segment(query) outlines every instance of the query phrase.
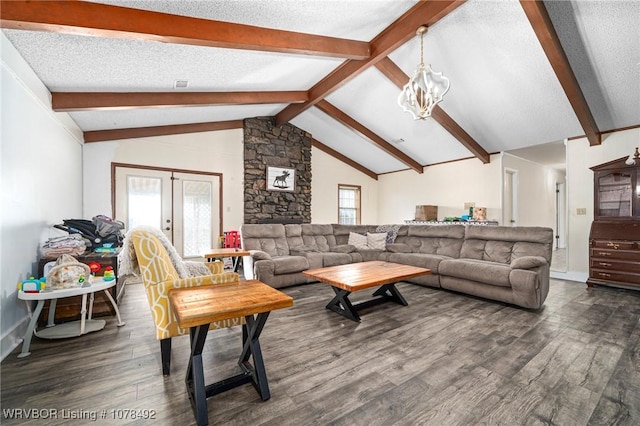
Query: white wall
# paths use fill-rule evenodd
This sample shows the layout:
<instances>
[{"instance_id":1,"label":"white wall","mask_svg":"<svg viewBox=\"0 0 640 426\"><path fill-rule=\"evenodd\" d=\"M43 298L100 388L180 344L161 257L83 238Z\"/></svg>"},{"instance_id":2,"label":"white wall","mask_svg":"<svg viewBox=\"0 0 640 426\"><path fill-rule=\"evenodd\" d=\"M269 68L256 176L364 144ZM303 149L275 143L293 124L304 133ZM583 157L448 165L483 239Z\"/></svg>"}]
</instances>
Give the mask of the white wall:
<instances>
[{"instance_id":1,"label":"white wall","mask_svg":"<svg viewBox=\"0 0 640 426\"><path fill-rule=\"evenodd\" d=\"M568 272L577 276L579 280L586 281L588 274L588 238L594 211L593 189L594 175L590 168L597 165L630 155L634 152L636 146L640 146L640 130L638 128L605 135L601 145L595 146L590 146L586 138L567 141L567 175L568 213ZM577 215L577 208L586 208L587 215Z\"/></svg>"},{"instance_id":2,"label":"white wall","mask_svg":"<svg viewBox=\"0 0 640 426\"><path fill-rule=\"evenodd\" d=\"M31 274L36 275L39 244L52 236L65 234L51 227L64 219L82 217L82 139L80 130L75 126L66 113L55 113L50 109L49 93L4 35L0 34L2 66L1 71L1 111L0 174L2 193L2 203L0 213L0 321L1 354L2 360L18 345L26 329L28 318L25 304L17 299L16 285Z\"/></svg>"},{"instance_id":3,"label":"white wall","mask_svg":"<svg viewBox=\"0 0 640 426\"><path fill-rule=\"evenodd\" d=\"M338 184L359 185L361 189L361 224L378 224L378 210L378 182L370 177L316 148L312 148L312 194L311 213L312 223L338 223Z\"/></svg>"},{"instance_id":4,"label":"white wall","mask_svg":"<svg viewBox=\"0 0 640 426\"><path fill-rule=\"evenodd\" d=\"M556 207L554 174L551 169L536 163L512 155L504 152L502 159L503 170L508 169L517 171L518 181L518 193L517 208L518 216L516 225L521 226L540 226L554 228L556 220L555 213Z\"/></svg>"},{"instance_id":5,"label":"white wall","mask_svg":"<svg viewBox=\"0 0 640 426\"><path fill-rule=\"evenodd\" d=\"M378 223L383 224L387 223L400 224L415 218L415 205L438 205L438 219L442 220L445 216L460 216L465 214L464 202L475 202L477 207L487 207L487 219L501 221L501 164L499 155L492 155L490 164L484 164L477 159L470 159L426 167L423 174L419 174L412 170L380 175L378 183Z\"/></svg>"},{"instance_id":6,"label":"white wall","mask_svg":"<svg viewBox=\"0 0 640 426\"><path fill-rule=\"evenodd\" d=\"M174 135L85 144L83 157L85 166L84 181L84 216L90 218L98 214L112 215L111 194L111 162L123 163L206 172L223 173L223 231L238 230L243 222L244 213L243 182L243 129L233 129L232 130Z\"/></svg>"}]
</instances>

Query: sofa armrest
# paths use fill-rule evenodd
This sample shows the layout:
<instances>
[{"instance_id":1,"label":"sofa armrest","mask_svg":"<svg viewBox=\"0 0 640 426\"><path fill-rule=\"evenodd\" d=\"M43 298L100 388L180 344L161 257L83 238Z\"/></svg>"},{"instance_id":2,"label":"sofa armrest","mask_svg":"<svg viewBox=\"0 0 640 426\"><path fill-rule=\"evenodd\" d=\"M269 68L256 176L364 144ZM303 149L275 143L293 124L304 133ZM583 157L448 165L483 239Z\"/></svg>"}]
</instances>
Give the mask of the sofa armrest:
<instances>
[{"instance_id":1,"label":"sofa armrest","mask_svg":"<svg viewBox=\"0 0 640 426\"><path fill-rule=\"evenodd\" d=\"M547 263L546 259L540 256L525 256L512 260L510 265L512 269L530 269L548 264Z\"/></svg>"},{"instance_id":2,"label":"sofa armrest","mask_svg":"<svg viewBox=\"0 0 640 426\"><path fill-rule=\"evenodd\" d=\"M249 252L252 258L257 261L258 260L270 260L273 258L269 254L263 251L257 250L249 250Z\"/></svg>"},{"instance_id":3,"label":"sofa armrest","mask_svg":"<svg viewBox=\"0 0 640 426\"><path fill-rule=\"evenodd\" d=\"M348 244L345 244L341 245L337 245L330 248L331 253L332 252L339 253L351 253L356 251L356 247L353 245Z\"/></svg>"},{"instance_id":4,"label":"sofa armrest","mask_svg":"<svg viewBox=\"0 0 640 426\"><path fill-rule=\"evenodd\" d=\"M413 252L412 247L408 245L403 243L394 243L390 244L386 244L386 250L395 253L411 253Z\"/></svg>"}]
</instances>

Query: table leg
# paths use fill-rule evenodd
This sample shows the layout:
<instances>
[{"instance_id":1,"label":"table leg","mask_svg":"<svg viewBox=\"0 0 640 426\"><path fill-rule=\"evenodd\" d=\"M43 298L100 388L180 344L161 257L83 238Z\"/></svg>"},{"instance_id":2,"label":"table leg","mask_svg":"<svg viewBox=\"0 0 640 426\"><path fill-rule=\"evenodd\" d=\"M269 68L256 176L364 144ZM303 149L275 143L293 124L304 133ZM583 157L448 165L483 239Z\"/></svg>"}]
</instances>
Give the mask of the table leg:
<instances>
[{"instance_id":1,"label":"table leg","mask_svg":"<svg viewBox=\"0 0 640 426\"><path fill-rule=\"evenodd\" d=\"M38 319L43 308L45 301L43 300L39 300L35 309L33 313L23 340L21 353L16 357L23 358L30 355L29 349L30 347L30 343L36 327ZM28 304L28 300L26 303Z\"/></svg>"},{"instance_id":2,"label":"table leg","mask_svg":"<svg viewBox=\"0 0 640 426\"><path fill-rule=\"evenodd\" d=\"M46 327L51 327L55 326L55 312L57 303L57 299L51 299L49 304L48 321Z\"/></svg>"},{"instance_id":3,"label":"table leg","mask_svg":"<svg viewBox=\"0 0 640 426\"><path fill-rule=\"evenodd\" d=\"M208 424L208 414L206 398L207 398L205 385L202 358L202 352L209 328L209 324L196 327L190 328L191 353L187 369L185 381L197 424L199 426Z\"/></svg>"},{"instance_id":4,"label":"table leg","mask_svg":"<svg viewBox=\"0 0 640 426\"><path fill-rule=\"evenodd\" d=\"M243 350L238 362L240 366L250 373L252 378L251 382L261 397L263 401L269 400L270 395L264 362L259 341L259 337L270 312L266 312L258 315L256 320L253 316L245 316L246 323L243 327ZM249 362L249 357L253 357L253 367Z\"/></svg>"},{"instance_id":5,"label":"table leg","mask_svg":"<svg viewBox=\"0 0 640 426\"><path fill-rule=\"evenodd\" d=\"M95 297L93 291L91 294L90 292L89 299L90 301L89 306L88 317L87 317L90 321L92 318L93 309L94 301Z\"/></svg>"},{"instance_id":6,"label":"table leg","mask_svg":"<svg viewBox=\"0 0 640 426\"><path fill-rule=\"evenodd\" d=\"M118 320L117 325L118 327L123 326L127 324L121 320L121 318L119 310L116 303L108 290L104 290L104 292L111 303L116 313L117 319Z\"/></svg>"},{"instance_id":7,"label":"table leg","mask_svg":"<svg viewBox=\"0 0 640 426\"><path fill-rule=\"evenodd\" d=\"M353 305L348 298L351 292L332 286L332 288L337 295L326 305L326 308L346 317L354 321L359 321L361 320L355 309Z\"/></svg>"},{"instance_id":8,"label":"table leg","mask_svg":"<svg viewBox=\"0 0 640 426\"><path fill-rule=\"evenodd\" d=\"M373 296L380 296L387 300L400 304L404 306L408 306L408 302L407 302L392 282L391 284L387 284L382 286L377 290L373 294Z\"/></svg>"},{"instance_id":9,"label":"table leg","mask_svg":"<svg viewBox=\"0 0 640 426\"><path fill-rule=\"evenodd\" d=\"M80 323L80 335L81 335L85 334L86 316L87 311L86 308L87 301L87 297L86 293L82 295L81 318Z\"/></svg>"},{"instance_id":10,"label":"table leg","mask_svg":"<svg viewBox=\"0 0 640 426\"><path fill-rule=\"evenodd\" d=\"M236 257L232 257L233 265L233 272L238 272L238 269L240 258L239 256L234 256Z\"/></svg>"}]
</instances>

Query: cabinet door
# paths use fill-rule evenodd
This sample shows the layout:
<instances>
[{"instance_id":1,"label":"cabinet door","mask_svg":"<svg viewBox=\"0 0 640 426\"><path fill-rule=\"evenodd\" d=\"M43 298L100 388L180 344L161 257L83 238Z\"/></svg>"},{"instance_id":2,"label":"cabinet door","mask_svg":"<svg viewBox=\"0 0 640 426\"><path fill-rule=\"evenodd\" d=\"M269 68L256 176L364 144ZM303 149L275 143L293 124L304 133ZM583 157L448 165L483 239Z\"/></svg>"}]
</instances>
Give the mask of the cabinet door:
<instances>
[{"instance_id":1,"label":"cabinet door","mask_svg":"<svg viewBox=\"0 0 640 426\"><path fill-rule=\"evenodd\" d=\"M596 195L597 199L596 208L596 216L605 218L626 217L632 217L634 214L634 193L632 184L635 179L632 172L600 172L597 177L596 182Z\"/></svg>"}]
</instances>

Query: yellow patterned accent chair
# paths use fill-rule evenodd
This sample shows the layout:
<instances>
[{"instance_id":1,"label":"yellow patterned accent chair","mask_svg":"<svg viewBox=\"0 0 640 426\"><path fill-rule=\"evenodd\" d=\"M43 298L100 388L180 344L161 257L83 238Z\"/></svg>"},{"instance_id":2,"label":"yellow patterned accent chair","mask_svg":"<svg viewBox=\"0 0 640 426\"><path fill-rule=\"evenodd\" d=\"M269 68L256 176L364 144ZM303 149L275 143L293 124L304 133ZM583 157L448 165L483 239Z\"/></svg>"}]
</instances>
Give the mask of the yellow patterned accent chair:
<instances>
[{"instance_id":1,"label":"yellow patterned accent chair","mask_svg":"<svg viewBox=\"0 0 640 426\"><path fill-rule=\"evenodd\" d=\"M170 306L168 295L170 289L219 284L224 283L239 282L239 277L237 273L229 272L223 272L223 262L213 262L205 264L210 271L210 275L181 278L178 273L167 250L158 237L152 233L145 230L133 229L128 235L131 241L136 256L141 278L144 285L156 328L156 336L161 345L162 370L164 375L170 375L171 338L177 336L190 333L188 329L180 328ZM211 323L210 330L241 325L245 323L244 317L240 317Z\"/></svg>"}]
</instances>

